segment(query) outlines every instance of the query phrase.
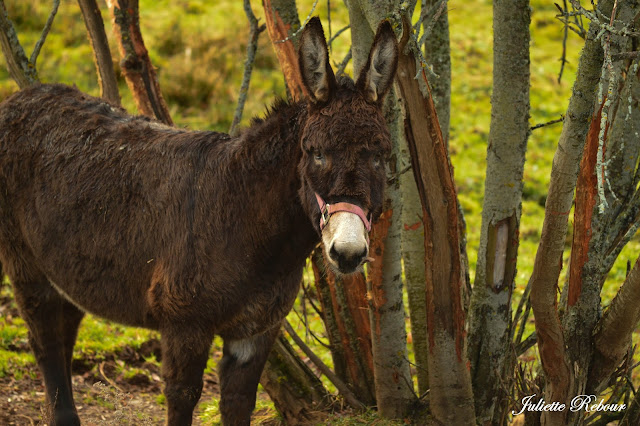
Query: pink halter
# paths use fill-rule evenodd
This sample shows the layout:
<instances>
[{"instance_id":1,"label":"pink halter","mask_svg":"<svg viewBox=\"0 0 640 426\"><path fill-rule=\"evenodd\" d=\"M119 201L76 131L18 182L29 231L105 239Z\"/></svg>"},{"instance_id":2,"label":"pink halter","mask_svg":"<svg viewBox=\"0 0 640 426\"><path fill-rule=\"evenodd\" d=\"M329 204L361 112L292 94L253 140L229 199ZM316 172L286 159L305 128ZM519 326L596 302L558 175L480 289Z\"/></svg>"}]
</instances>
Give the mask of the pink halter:
<instances>
[{"instance_id":1,"label":"pink halter","mask_svg":"<svg viewBox=\"0 0 640 426\"><path fill-rule=\"evenodd\" d=\"M328 204L321 198L319 194L315 193L316 199L321 212L320 225L321 230L325 227L329 220L331 215L339 211L349 212L357 215L362 221L368 233L371 231L371 213L368 218L367 218L362 208L354 204L343 202L332 204Z\"/></svg>"}]
</instances>

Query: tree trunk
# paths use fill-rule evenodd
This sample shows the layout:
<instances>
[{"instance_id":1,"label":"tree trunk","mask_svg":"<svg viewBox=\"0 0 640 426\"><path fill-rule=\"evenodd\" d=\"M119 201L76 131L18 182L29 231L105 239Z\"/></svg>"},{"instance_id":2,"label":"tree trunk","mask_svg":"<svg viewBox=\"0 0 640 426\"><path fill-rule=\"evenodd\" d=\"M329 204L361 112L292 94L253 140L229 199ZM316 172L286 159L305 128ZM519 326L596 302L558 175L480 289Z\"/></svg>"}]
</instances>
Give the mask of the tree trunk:
<instances>
[{"instance_id":1,"label":"tree trunk","mask_svg":"<svg viewBox=\"0 0 640 426\"><path fill-rule=\"evenodd\" d=\"M447 157L447 152L440 128L424 70L419 71L415 53L419 47L409 39L410 24L405 16L403 24L403 38L401 45L397 79L406 108L405 130L411 154L413 170L423 206L423 218L425 229L425 265L427 289L429 358L430 406L434 418L443 424L475 425L475 418L470 376L467 361L462 293L466 284L460 249L459 220L457 198L452 174Z\"/></svg>"},{"instance_id":2,"label":"tree trunk","mask_svg":"<svg viewBox=\"0 0 640 426\"><path fill-rule=\"evenodd\" d=\"M592 121L587 140L576 191L574 230L574 239L572 247L567 305L563 319L568 359L574 370L573 390L569 396L585 394L589 379L590 369L611 374L623 357L613 357L608 360L592 360L594 345L594 330L600 318L600 291L609 270L604 260L610 248L607 243L616 233L618 218L611 214L618 207L631 205L629 194L633 194L635 187L631 177L636 168L616 169L612 161L603 171L615 170L616 186L608 185L606 198L608 205L613 208L601 209L597 178L598 156L607 151L608 157L615 157L619 167L630 160L636 164L639 145L637 138L630 138L623 131L633 130L624 119L631 111L629 98L621 98L616 86L620 76L627 75L622 93L629 94L635 77L622 61L612 64L607 80L601 79L601 85L613 88L602 101L599 112ZM618 1L616 13L616 20L627 23L633 22L638 10L637 1ZM619 339L607 354L619 353L622 340L628 348L632 333L626 326L614 330L609 329L613 336L604 337L603 341ZM614 35L608 35L610 43L609 52L614 54L632 47L629 39ZM581 424L585 414L581 411L568 414L569 424ZM617 302L618 314L626 309L623 295ZM631 329L637 324L637 319L628 325ZM609 191L618 190L619 198ZM626 319L632 320L635 316L630 314ZM602 121L607 122L601 130ZM603 145L599 151L600 138Z\"/></svg>"},{"instance_id":3,"label":"tree trunk","mask_svg":"<svg viewBox=\"0 0 640 426\"><path fill-rule=\"evenodd\" d=\"M98 76L98 80L101 92L101 96L115 105L120 105L120 97L112 59L101 13L99 8L95 0L78 0L83 15L89 38L94 54L94 60Z\"/></svg>"},{"instance_id":4,"label":"tree trunk","mask_svg":"<svg viewBox=\"0 0 640 426\"><path fill-rule=\"evenodd\" d=\"M136 102L137 107L140 113L157 119L168 125L173 125L168 108L161 93L155 69L152 65L140 31L139 20L139 9L138 0L106 0L114 23L114 32L119 45L120 52L122 59L120 64L124 76Z\"/></svg>"},{"instance_id":5,"label":"tree trunk","mask_svg":"<svg viewBox=\"0 0 640 426\"><path fill-rule=\"evenodd\" d=\"M640 259L639 257L633 268L627 277L625 282L596 328L593 339L594 345L594 353L589 374L589 379L587 387L587 392L597 394L603 390L614 372L627 353L631 343L631 336L640 320L640 279Z\"/></svg>"},{"instance_id":6,"label":"tree trunk","mask_svg":"<svg viewBox=\"0 0 640 426\"><path fill-rule=\"evenodd\" d=\"M595 174L598 139L590 132L585 150L585 157L593 158L584 179L579 178L576 199L576 217L580 198L589 201L586 214L591 220L574 221L574 245L577 255L574 269L574 251L572 254L568 312L572 313L570 322L564 321L567 330L579 327L585 331L578 331L567 340L570 355L580 367L578 378L581 382L580 392L597 394L601 392L621 362L630 345L632 332L640 318L636 310L637 300L634 296L639 275L637 263L602 318L600 318L600 290L613 263L628 239L619 236L634 234L640 211L640 194L637 190L637 163L640 152L640 140L634 136L640 129L640 110L634 106L636 97L640 94L637 71L629 61L618 61L613 64L613 73L608 79L625 78L619 94L612 91L608 111L611 118L603 134L604 150L607 161L606 171L612 171L607 187L606 199L609 207L602 212L598 207L597 183ZM616 20L631 24L637 14L639 4L635 1L618 2ZM611 49L625 51L634 49L629 39L611 35ZM583 354L588 348L590 353L588 358Z\"/></svg>"},{"instance_id":7,"label":"tree trunk","mask_svg":"<svg viewBox=\"0 0 640 426\"><path fill-rule=\"evenodd\" d=\"M536 255L532 277L531 304L534 313L539 352L546 379L544 397L545 401L556 401L569 404L574 384L574 375L567 358L563 331L557 311L557 284L562 263L562 257L569 216L580 163L591 118L594 110L596 86L599 80L603 59L603 51L599 40L594 40L599 28L592 23L579 63L577 75L556 153L554 157L542 231L540 244ZM565 423L567 412L563 411L543 412L541 420L542 424L553 425ZM613 1L603 0L597 4L601 12L608 16L611 12Z\"/></svg>"},{"instance_id":8,"label":"tree trunk","mask_svg":"<svg viewBox=\"0 0 640 426\"><path fill-rule=\"evenodd\" d=\"M368 309L366 281L361 273L338 279L326 266L320 249L312 254L312 265L314 270L315 282L322 305L324 320L330 343L335 372L340 379L348 384L359 400L369 406L375 405L375 391L373 375L373 360L371 340L371 327L367 309Z\"/></svg>"},{"instance_id":9,"label":"tree trunk","mask_svg":"<svg viewBox=\"0 0 640 426\"><path fill-rule=\"evenodd\" d=\"M530 36L529 32L530 16L529 0L506 1L495 0L493 9L494 53L492 106L482 218L481 236L476 269L476 279L472 295L469 337L469 356L473 378L473 386L477 419L480 424L500 424L502 413L507 407L509 391L503 388L511 375L506 369L510 355L511 297L515 280L523 183L523 173L529 128L529 86L530 82L529 57Z\"/></svg>"},{"instance_id":10,"label":"tree trunk","mask_svg":"<svg viewBox=\"0 0 640 426\"><path fill-rule=\"evenodd\" d=\"M317 250L312 259L318 293L323 307L324 319L331 346L332 356L337 376L349 385L359 400L366 404L374 404L371 345L369 332L370 326L365 310L366 304L364 277L337 278L330 270L326 270L321 252ZM291 0L263 0L268 31L281 66L290 97L296 101L308 95L302 81L297 62L297 36L292 34L300 28L295 1ZM269 394L276 391L271 389L271 383L262 383ZM273 364L267 368L276 368L278 365Z\"/></svg>"},{"instance_id":11,"label":"tree trunk","mask_svg":"<svg viewBox=\"0 0 640 426\"><path fill-rule=\"evenodd\" d=\"M447 1L442 2L438 0L422 0L422 16L427 15L423 22L423 30L429 33L424 44L425 59L433 67L433 71L437 76L430 81L431 87L431 92L437 113L440 126L445 142L448 147L449 139L451 96L451 69L449 23L448 18Z\"/></svg>"},{"instance_id":12,"label":"tree trunk","mask_svg":"<svg viewBox=\"0 0 640 426\"><path fill-rule=\"evenodd\" d=\"M385 105L385 112L392 139L392 151L388 165L390 174L385 192L382 215L374 225L371 234L370 254L373 259L368 268L368 285L370 297L369 306L376 398L379 413L385 418L402 418L407 412L409 403L413 396L413 388L407 355L401 259L402 204L400 196L398 174L401 156L400 152L403 136L403 117L395 90L391 90ZM351 27L354 73L356 77L366 62L376 29L383 18L399 7L399 2L390 2L386 3L350 0L348 4Z\"/></svg>"},{"instance_id":13,"label":"tree trunk","mask_svg":"<svg viewBox=\"0 0 640 426\"><path fill-rule=\"evenodd\" d=\"M295 0L263 0L263 6L265 13L265 18L268 32L280 64L286 83L288 92L293 100L298 100L309 95L302 81L302 77L298 69L297 50L297 44L298 36L296 32L300 29L300 23Z\"/></svg>"},{"instance_id":14,"label":"tree trunk","mask_svg":"<svg viewBox=\"0 0 640 426\"><path fill-rule=\"evenodd\" d=\"M415 359L418 390L421 395L429 389L428 368L427 319L425 268L424 229L422 218L422 206L413 174L404 172L411 163L410 155L405 141L402 152L402 162L399 179L402 198L402 223L403 227L401 237L403 259L411 327L411 342L413 346Z\"/></svg>"}]
</instances>

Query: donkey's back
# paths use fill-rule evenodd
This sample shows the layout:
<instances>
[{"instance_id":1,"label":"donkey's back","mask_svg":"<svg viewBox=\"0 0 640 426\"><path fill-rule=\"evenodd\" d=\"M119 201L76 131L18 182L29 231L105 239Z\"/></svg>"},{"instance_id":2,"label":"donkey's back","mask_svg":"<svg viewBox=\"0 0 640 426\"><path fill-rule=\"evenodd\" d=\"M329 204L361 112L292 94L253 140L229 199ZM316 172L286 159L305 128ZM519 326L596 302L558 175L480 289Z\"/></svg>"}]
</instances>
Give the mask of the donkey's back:
<instances>
[{"instance_id":1,"label":"donkey's back","mask_svg":"<svg viewBox=\"0 0 640 426\"><path fill-rule=\"evenodd\" d=\"M13 95L0 105L0 256L5 269L14 282L48 282L84 309L118 321L141 326L155 327L157 321L148 310L138 308L148 305L146 291L162 257L188 251L180 237L189 235L189 205L194 203L192 187L197 183L197 175L207 151L220 150L226 135L207 132L189 132L168 127L145 118L129 116L123 110L64 85L38 85Z\"/></svg>"}]
</instances>

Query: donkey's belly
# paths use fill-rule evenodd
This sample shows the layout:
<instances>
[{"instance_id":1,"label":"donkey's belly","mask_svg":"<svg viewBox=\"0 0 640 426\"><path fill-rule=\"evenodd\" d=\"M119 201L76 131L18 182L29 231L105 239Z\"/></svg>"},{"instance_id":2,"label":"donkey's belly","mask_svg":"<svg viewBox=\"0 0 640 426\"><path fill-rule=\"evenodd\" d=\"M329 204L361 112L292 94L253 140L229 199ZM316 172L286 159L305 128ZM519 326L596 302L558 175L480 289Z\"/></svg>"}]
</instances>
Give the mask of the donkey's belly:
<instances>
[{"instance_id":1,"label":"donkey's belly","mask_svg":"<svg viewBox=\"0 0 640 426\"><path fill-rule=\"evenodd\" d=\"M83 311L111 321L127 325L154 329L157 328L157 322L146 305L144 291L140 290L131 276L119 279L115 278L116 274L105 271L103 279L81 275L74 280L64 277L64 272L59 276L49 276L49 282L62 296Z\"/></svg>"},{"instance_id":2,"label":"donkey's belly","mask_svg":"<svg viewBox=\"0 0 640 426\"><path fill-rule=\"evenodd\" d=\"M245 301L235 314L216 327L217 334L226 339L244 339L263 332L276 326L284 319L291 309L297 295L302 275L302 268L291 274L285 279L278 282L265 284L256 294L248 295Z\"/></svg>"}]
</instances>

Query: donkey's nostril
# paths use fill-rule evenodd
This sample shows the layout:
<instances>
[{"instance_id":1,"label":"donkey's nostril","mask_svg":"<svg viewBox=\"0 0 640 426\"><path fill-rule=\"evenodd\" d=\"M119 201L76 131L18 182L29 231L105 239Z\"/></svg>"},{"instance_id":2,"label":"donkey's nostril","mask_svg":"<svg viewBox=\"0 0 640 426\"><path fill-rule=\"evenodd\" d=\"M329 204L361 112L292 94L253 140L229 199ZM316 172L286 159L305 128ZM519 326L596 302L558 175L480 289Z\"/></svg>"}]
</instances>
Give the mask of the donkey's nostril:
<instances>
[{"instance_id":1,"label":"donkey's nostril","mask_svg":"<svg viewBox=\"0 0 640 426\"><path fill-rule=\"evenodd\" d=\"M335 245L332 245L330 249L329 254L332 260L336 262L339 262L339 255L337 251L336 250Z\"/></svg>"},{"instance_id":2,"label":"donkey's nostril","mask_svg":"<svg viewBox=\"0 0 640 426\"><path fill-rule=\"evenodd\" d=\"M368 249L366 245L362 244L346 243L336 242L331 247L329 251L329 256L337 265L339 270L344 273L350 273L355 271L355 270L362 262L366 257L368 253Z\"/></svg>"}]
</instances>

